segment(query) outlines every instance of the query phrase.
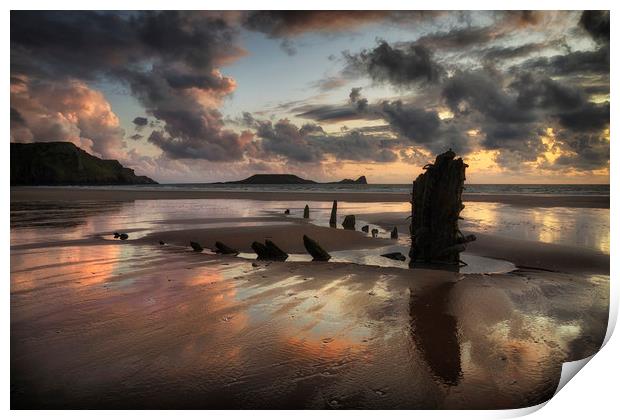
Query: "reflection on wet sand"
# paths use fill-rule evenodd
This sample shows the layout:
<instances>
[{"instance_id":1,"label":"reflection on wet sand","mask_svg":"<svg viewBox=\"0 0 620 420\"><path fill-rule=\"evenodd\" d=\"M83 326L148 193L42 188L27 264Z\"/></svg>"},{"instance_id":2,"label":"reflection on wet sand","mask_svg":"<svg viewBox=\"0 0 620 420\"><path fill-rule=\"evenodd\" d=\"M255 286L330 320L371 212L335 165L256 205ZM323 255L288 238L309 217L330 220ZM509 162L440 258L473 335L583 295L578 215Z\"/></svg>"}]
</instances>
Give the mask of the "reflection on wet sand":
<instances>
[{"instance_id":1,"label":"reflection on wet sand","mask_svg":"<svg viewBox=\"0 0 620 420\"><path fill-rule=\"evenodd\" d=\"M412 294L410 300L411 332L414 341L434 375L447 385L457 385L462 374L461 369L461 357L456 318L448 313L447 314L449 294L455 283L443 283L426 290L420 295Z\"/></svg>"}]
</instances>

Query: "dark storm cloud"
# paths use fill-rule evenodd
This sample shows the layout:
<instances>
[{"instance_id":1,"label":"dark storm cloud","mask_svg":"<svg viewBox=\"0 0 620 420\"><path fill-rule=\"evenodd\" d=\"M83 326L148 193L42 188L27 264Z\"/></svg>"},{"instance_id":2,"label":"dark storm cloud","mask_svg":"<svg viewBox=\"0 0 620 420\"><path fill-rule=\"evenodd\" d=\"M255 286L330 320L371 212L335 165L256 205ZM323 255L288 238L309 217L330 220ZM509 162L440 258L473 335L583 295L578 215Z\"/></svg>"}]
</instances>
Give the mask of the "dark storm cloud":
<instances>
[{"instance_id":1,"label":"dark storm cloud","mask_svg":"<svg viewBox=\"0 0 620 420\"><path fill-rule=\"evenodd\" d=\"M340 135L330 135L324 132L322 128L315 124L306 124L299 127L285 119L274 123L270 121L256 121L256 134L260 141L260 147L257 151L258 157L269 158L278 156L295 163L319 163L329 156L340 160L359 161L391 162L397 160L399 156L391 149L399 144L393 139L382 136L371 135L365 132L356 130L348 131Z\"/></svg>"},{"instance_id":2,"label":"dark storm cloud","mask_svg":"<svg viewBox=\"0 0 620 420\"><path fill-rule=\"evenodd\" d=\"M514 97L506 93L502 88L500 82L484 71L474 71L472 72L460 72L446 82L443 88L442 94L447 104L455 115L466 114L473 109L498 122L506 123L525 122L531 122L536 118L529 109L520 107Z\"/></svg>"},{"instance_id":3,"label":"dark storm cloud","mask_svg":"<svg viewBox=\"0 0 620 420\"><path fill-rule=\"evenodd\" d=\"M381 41L375 48L354 54L348 52L342 53L347 63L345 72L351 74L366 75L377 82L386 82L398 86L410 86L417 83L434 83L439 80L443 72L442 67L433 59L431 51L424 46L411 44L400 48L392 46L385 41Z\"/></svg>"},{"instance_id":4,"label":"dark storm cloud","mask_svg":"<svg viewBox=\"0 0 620 420\"><path fill-rule=\"evenodd\" d=\"M595 132L600 131L609 125L610 117L610 108L609 103L601 104L585 103L578 108L569 110L558 114L560 124L564 127L574 132Z\"/></svg>"},{"instance_id":5,"label":"dark storm cloud","mask_svg":"<svg viewBox=\"0 0 620 420\"><path fill-rule=\"evenodd\" d=\"M412 139L421 144L432 142L436 133L437 133L440 125L440 121L436 113L423 110L410 105L405 105L399 100L394 102L384 102L382 109L386 121L399 132L408 138Z\"/></svg>"},{"instance_id":6,"label":"dark storm cloud","mask_svg":"<svg viewBox=\"0 0 620 420\"><path fill-rule=\"evenodd\" d=\"M610 66L609 46L603 46L596 50L592 51L577 51L562 55L557 55L549 57L541 57L528 60L518 66L511 68L511 71L524 71L522 70L534 71L559 76L580 75L589 74L600 75L609 74Z\"/></svg>"},{"instance_id":7,"label":"dark storm cloud","mask_svg":"<svg viewBox=\"0 0 620 420\"><path fill-rule=\"evenodd\" d=\"M70 78L92 81L111 79L126 84L150 114L163 122L163 131L153 137L153 142L171 157L198 158L210 160L233 160L242 158L243 141L233 132L224 130L222 118L217 109L221 101L235 89L234 81L220 74L217 67L240 56L243 52L236 44L237 30L217 16L198 12L62 12L11 12L11 73L16 76L22 75L51 83Z\"/></svg>"},{"instance_id":8,"label":"dark storm cloud","mask_svg":"<svg viewBox=\"0 0 620 420\"><path fill-rule=\"evenodd\" d=\"M596 11L584 11L580 19L579 23L595 40L608 43L610 39L610 15L609 11Z\"/></svg>"},{"instance_id":9,"label":"dark storm cloud","mask_svg":"<svg viewBox=\"0 0 620 420\"><path fill-rule=\"evenodd\" d=\"M262 139L261 145L263 151L285 157L293 161L300 162L316 162L321 160L323 156L322 151L314 144L308 140L309 135L314 134L321 133L322 129L318 126L313 124L306 124L299 128L287 120L281 120L274 124L270 121L260 121L256 132L257 136Z\"/></svg>"},{"instance_id":10,"label":"dark storm cloud","mask_svg":"<svg viewBox=\"0 0 620 420\"><path fill-rule=\"evenodd\" d=\"M132 121L135 126L138 127L143 127L147 125L148 123L148 118L144 117L135 117L133 121Z\"/></svg>"}]
</instances>

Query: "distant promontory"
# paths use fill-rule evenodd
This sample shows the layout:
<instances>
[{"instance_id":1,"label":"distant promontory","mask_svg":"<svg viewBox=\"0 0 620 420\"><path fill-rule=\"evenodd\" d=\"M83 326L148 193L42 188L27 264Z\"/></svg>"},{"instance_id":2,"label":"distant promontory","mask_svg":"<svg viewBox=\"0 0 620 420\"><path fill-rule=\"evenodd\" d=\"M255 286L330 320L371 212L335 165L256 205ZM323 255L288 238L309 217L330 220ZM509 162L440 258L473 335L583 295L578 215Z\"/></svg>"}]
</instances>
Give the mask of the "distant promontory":
<instances>
[{"instance_id":1,"label":"distant promontory","mask_svg":"<svg viewBox=\"0 0 620 420\"><path fill-rule=\"evenodd\" d=\"M143 184L157 184L157 182L145 176L136 176L133 169L124 167L116 160L106 160L93 156L69 142L42 142L38 143L11 143L10 151L11 171L10 179L11 185L120 185Z\"/></svg>"},{"instance_id":2,"label":"distant promontory","mask_svg":"<svg viewBox=\"0 0 620 420\"><path fill-rule=\"evenodd\" d=\"M345 179L335 182L320 183L312 180L308 180L292 174L256 174L242 180L226 182L224 184L259 184L263 185L268 184L361 184L366 185L367 181L365 176L361 176L355 180L349 179Z\"/></svg>"}]
</instances>

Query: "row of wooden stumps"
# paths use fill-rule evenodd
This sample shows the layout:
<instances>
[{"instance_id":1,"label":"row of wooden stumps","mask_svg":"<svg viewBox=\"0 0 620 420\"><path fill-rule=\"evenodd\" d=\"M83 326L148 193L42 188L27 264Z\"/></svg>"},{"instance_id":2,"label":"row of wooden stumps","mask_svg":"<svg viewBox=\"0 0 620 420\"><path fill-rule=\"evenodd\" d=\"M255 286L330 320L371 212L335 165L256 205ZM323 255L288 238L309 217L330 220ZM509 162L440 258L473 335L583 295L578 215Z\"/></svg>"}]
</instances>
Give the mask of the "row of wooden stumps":
<instances>
[{"instance_id":1,"label":"row of wooden stumps","mask_svg":"<svg viewBox=\"0 0 620 420\"><path fill-rule=\"evenodd\" d=\"M464 236L459 229L458 222L460 214L464 207L462 199L465 177L465 170L468 166L461 158L455 159L456 154L451 150L437 156L434 163L424 166L425 172L419 175L413 183L412 196L412 210L410 232L411 236L410 261L410 267L457 269L461 264L460 253L466 250L466 243L475 240L475 235Z\"/></svg>"},{"instance_id":2,"label":"row of wooden stumps","mask_svg":"<svg viewBox=\"0 0 620 420\"><path fill-rule=\"evenodd\" d=\"M355 215L346 215L342 223L342 228L349 230L355 230L356 222ZM334 199L330 215L329 223L330 227L335 228L337 227L337 200ZM364 225L360 230L366 233L369 233L369 229L373 238L378 237L379 229L374 229L370 230L369 225ZM303 215L303 219L308 219L310 215L310 207L306 204L304 208ZM398 230L395 225L390 234L390 239L398 239ZM286 209L284 212L285 215L290 215L290 209Z\"/></svg>"},{"instance_id":3,"label":"row of wooden stumps","mask_svg":"<svg viewBox=\"0 0 620 420\"><path fill-rule=\"evenodd\" d=\"M258 260L281 261L287 260L290 255L276 245L273 241L266 239L264 243L265 244L255 241L250 246L256 254ZM327 261L331 259L331 255L320 246L317 242L306 235L303 235L304 246L308 252L313 258L314 261ZM234 249L219 241L216 241L211 251L217 254L236 256L240 253L238 250ZM191 248L196 252L200 252L204 251L204 247L199 242L190 241ZM159 242L163 245L165 243Z\"/></svg>"}]
</instances>

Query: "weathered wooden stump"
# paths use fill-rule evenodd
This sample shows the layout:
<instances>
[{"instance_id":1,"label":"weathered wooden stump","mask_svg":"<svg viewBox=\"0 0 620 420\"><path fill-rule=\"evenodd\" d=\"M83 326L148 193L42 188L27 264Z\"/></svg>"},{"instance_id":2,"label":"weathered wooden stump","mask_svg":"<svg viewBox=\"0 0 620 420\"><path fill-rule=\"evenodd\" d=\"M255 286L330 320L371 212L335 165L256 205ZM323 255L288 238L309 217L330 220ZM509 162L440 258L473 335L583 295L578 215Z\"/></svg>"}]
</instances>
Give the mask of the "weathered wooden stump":
<instances>
[{"instance_id":1,"label":"weathered wooden stump","mask_svg":"<svg viewBox=\"0 0 620 420\"><path fill-rule=\"evenodd\" d=\"M267 239L264 245L262 243L254 241L251 245L252 249L254 250L257 255L259 260L266 260L285 261L289 255L278 247L275 243Z\"/></svg>"},{"instance_id":2,"label":"weathered wooden stump","mask_svg":"<svg viewBox=\"0 0 620 420\"><path fill-rule=\"evenodd\" d=\"M309 207L307 204L304 209L303 218L308 219L309 217Z\"/></svg>"},{"instance_id":3,"label":"weathered wooden stump","mask_svg":"<svg viewBox=\"0 0 620 420\"><path fill-rule=\"evenodd\" d=\"M190 245L194 251L198 252L202 252L203 251L203 247L198 243L196 242L190 241Z\"/></svg>"},{"instance_id":4,"label":"weathered wooden stump","mask_svg":"<svg viewBox=\"0 0 620 420\"><path fill-rule=\"evenodd\" d=\"M337 225L337 200L334 200L333 203L330 218L330 222L329 220L330 227L335 228Z\"/></svg>"},{"instance_id":5,"label":"weathered wooden stump","mask_svg":"<svg viewBox=\"0 0 620 420\"><path fill-rule=\"evenodd\" d=\"M460 231L458 225L459 215L464 207L462 200L462 193L465 179L465 170L468 166L461 158L455 159L456 155L450 150L437 156L434 164L429 164L424 167L425 173L419 175L413 183L412 198L412 209L410 261L410 267L423 266L434 266L440 267L458 266L460 262L460 252L465 251L465 243L473 239L464 237Z\"/></svg>"},{"instance_id":6,"label":"weathered wooden stump","mask_svg":"<svg viewBox=\"0 0 620 420\"><path fill-rule=\"evenodd\" d=\"M396 225L391 232L391 239L398 239L398 231Z\"/></svg>"},{"instance_id":7,"label":"weathered wooden stump","mask_svg":"<svg viewBox=\"0 0 620 420\"><path fill-rule=\"evenodd\" d=\"M347 215L344 220L342 224L343 228L346 229L351 230L355 230L355 222L356 224L355 216L353 215Z\"/></svg>"},{"instance_id":8,"label":"weathered wooden stump","mask_svg":"<svg viewBox=\"0 0 620 420\"><path fill-rule=\"evenodd\" d=\"M229 255L238 255L239 251L230 247L219 241L216 241L214 247L213 252L220 254Z\"/></svg>"},{"instance_id":9,"label":"weathered wooden stump","mask_svg":"<svg viewBox=\"0 0 620 420\"><path fill-rule=\"evenodd\" d=\"M314 240L305 235L304 234L303 239L304 245L308 253L312 256L314 261L327 261L331 258L330 254L326 251Z\"/></svg>"}]
</instances>

